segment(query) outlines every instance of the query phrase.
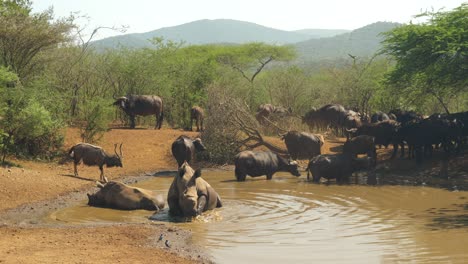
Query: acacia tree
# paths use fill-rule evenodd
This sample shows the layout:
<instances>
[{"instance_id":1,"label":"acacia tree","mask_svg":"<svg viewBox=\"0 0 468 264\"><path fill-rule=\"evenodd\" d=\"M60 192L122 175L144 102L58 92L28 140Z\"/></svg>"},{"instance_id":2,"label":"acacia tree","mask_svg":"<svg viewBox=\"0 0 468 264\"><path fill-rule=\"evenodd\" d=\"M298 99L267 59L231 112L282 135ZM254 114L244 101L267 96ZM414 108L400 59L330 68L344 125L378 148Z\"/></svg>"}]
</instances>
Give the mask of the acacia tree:
<instances>
[{"instance_id":1,"label":"acacia tree","mask_svg":"<svg viewBox=\"0 0 468 264\"><path fill-rule=\"evenodd\" d=\"M41 13L31 14L31 2L28 0L0 0L0 64L13 70L22 80L29 75L38 67L42 65L41 61L37 59L40 53L48 49L57 47L60 44L68 41L68 33L73 26L72 22L68 19L61 19L53 22L53 13L52 8Z\"/></svg>"},{"instance_id":2,"label":"acacia tree","mask_svg":"<svg viewBox=\"0 0 468 264\"><path fill-rule=\"evenodd\" d=\"M289 61L295 57L295 53L292 47L288 46L278 46L265 44L265 43L254 42L236 46L227 46L223 51L222 49L218 57L218 62L231 67L242 75L243 78L249 82L250 86L249 99L250 97L249 107L252 109L254 103L255 95L254 80L268 64L274 61Z\"/></svg>"},{"instance_id":3,"label":"acacia tree","mask_svg":"<svg viewBox=\"0 0 468 264\"><path fill-rule=\"evenodd\" d=\"M386 33L382 52L390 55L397 61L394 69L388 76L388 83L402 88L404 92L424 96L428 94L436 98L448 114L450 109L447 101L452 96L456 97L463 93L467 93L468 85L468 37L468 2L450 11L426 12L416 17L427 17L427 22L420 24L411 24L398 27Z\"/></svg>"}]
</instances>

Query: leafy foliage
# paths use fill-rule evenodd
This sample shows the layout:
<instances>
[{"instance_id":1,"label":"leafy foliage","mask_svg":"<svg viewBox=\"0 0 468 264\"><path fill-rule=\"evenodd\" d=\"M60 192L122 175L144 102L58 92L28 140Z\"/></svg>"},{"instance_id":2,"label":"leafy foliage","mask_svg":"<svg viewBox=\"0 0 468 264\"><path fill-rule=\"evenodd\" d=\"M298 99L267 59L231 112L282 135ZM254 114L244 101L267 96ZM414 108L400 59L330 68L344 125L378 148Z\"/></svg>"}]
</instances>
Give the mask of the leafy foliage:
<instances>
[{"instance_id":1,"label":"leafy foliage","mask_svg":"<svg viewBox=\"0 0 468 264\"><path fill-rule=\"evenodd\" d=\"M37 14L31 14L30 1L18 1L2 0L0 3L1 8L0 23L0 48L1 52L0 61L1 65L8 67L16 73L22 78L30 74L42 64L39 55L42 52L68 40L66 33L71 29L71 25L70 21L64 20L59 20L55 22L51 22L52 18L52 11L50 10Z\"/></svg>"},{"instance_id":2,"label":"leafy foliage","mask_svg":"<svg viewBox=\"0 0 468 264\"><path fill-rule=\"evenodd\" d=\"M449 100L451 96L467 92L468 80L467 72L468 68L468 19L468 4L465 3L451 11L427 12L419 15L419 17L428 17L428 22L420 24L411 24L399 27L385 34L385 38L383 52L392 56L396 61L395 69L388 75L388 82L404 89L409 93L429 94L438 99L448 113L449 105L444 101Z\"/></svg>"},{"instance_id":3,"label":"leafy foliage","mask_svg":"<svg viewBox=\"0 0 468 264\"><path fill-rule=\"evenodd\" d=\"M104 133L108 130L112 117L112 110L111 105L109 100L107 100L96 98L96 99L87 101L83 106L82 117L83 123L80 128L82 138L83 142L94 143L99 141L102 137Z\"/></svg>"}]
</instances>

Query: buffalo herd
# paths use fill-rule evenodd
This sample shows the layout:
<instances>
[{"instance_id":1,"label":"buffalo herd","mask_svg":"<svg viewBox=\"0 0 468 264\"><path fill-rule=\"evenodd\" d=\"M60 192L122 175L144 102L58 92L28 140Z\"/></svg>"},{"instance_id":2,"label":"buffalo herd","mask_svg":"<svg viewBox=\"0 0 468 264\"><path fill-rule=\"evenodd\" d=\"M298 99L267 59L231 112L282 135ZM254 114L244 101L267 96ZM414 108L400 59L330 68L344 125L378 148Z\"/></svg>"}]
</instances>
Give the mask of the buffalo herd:
<instances>
[{"instance_id":1,"label":"buffalo herd","mask_svg":"<svg viewBox=\"0 0 468 264\"><path fill-rule=\"evenodd\" d=\"M401 151L401 157L405 157L405 144L408 150L407 154L408 158L415 158L418 163L431 156L434 147L441 148L448 154L458 153L466 146L468 135L468 112L449 114L434 114L426 118L414 112L397 109L387 113L377 112L368 117L353 110L349 110L338 104L329 104L316 109L312 109L302 116L302 122L308 125L310 130L331 130L337 135L346 135L347 139L342 148L342 154L322 154L321 149L324 143L323 136L307 132L291 131L279 135L285 143L288 154L284 155L269 151L242 151L235 156L234 161L235 168L234 172L236 181L245 181L247 176L256 177L265 175L267 180L271 180L275 172L287 172L297 177L301 176L297 159L309 160L306 170L308 181L312 173L312 182L318 182L323 178L329 180L334 178L339 183L348 180L352 173L359 170L371 170L376 166L377 160L376 146L393 146L392 158L396 157L399 147ZM221 198L211 185L201 177L200 169L194 170L190 165L196 153L207 150L200 139L180 136L173 142L171 149L178 166L178 170L169 188L166 200L172 215L191 217L212 209L222 206ZM122 167L122 144L118 155L116 144L113 155L109 155L100 147L84 143L80 143L72 147L69 152L74 161L75 176L78 176L76 165L81 161L86 165L94 165L99 167L104 184L98 183L99 190L96 194L88 195L90 205L124 209L142 209L159 211L165 204L161 196L150 191L132 187L116 182L107 182L102 165ZM154 96L130 96L117 98L115 104L130 116L131 127L135 127L135 115L156 115L156 128L161 128L163 116L163 107L161 98ZM259 107L255 116L259 123L263 123L273 114L286 115L291 114L291 110L265 103ZM197 131L203 131L204 109L194 106L191 110L191 119L196 121Z\"/></svg>"}]
</instances>

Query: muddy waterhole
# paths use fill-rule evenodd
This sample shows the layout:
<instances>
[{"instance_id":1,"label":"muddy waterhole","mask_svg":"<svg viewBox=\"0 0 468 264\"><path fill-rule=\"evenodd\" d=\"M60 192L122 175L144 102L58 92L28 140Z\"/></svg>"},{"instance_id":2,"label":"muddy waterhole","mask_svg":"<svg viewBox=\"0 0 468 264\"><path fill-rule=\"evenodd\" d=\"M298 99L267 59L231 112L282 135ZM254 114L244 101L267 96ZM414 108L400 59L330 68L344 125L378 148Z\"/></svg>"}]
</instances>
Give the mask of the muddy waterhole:
<instances>
[{"instance_id":1,"label":"muddy waterhole","mask_svg":"<svg viewBox=\"0 0 468 264\"><path fill-rule=\"evenodd\" d=\"M425 187L354 184L345 185L327 184L314 184L306 182L305 176L298 178L282 173L275 174L272 181L266 181L265 177L255 178L248 177L246 182L235 182L233 172L219 171L204 171L202 175L219 193L223 201L223 207L206 213L190 222L178 222L173 224L192 231L194 242L206 248L216 263L310 263L314 261L334 263L416 262L423 263L462 262L468 260L468 193ZM131 223L152 221L161 222L174 221L169 217L167 207L149 220L151 212L141 210L133 211L123 211L89 207L84 199L81 204L54 212L46 218L49 222L59 221L74 225L88 223L124 222ZM166 196L173 176L158 176L153 179L136 184L136 186L159 191Z\"/></svg>"}]
</instances>

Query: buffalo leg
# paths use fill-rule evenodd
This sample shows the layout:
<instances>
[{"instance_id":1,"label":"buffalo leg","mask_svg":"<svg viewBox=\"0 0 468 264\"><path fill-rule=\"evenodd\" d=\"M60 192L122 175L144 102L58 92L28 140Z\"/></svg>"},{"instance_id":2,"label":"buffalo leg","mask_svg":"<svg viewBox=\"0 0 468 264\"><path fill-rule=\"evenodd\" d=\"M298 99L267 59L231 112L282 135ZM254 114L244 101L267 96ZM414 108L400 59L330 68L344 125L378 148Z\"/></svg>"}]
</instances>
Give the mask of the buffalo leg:
<instances>
[{"instance_id":1,"label":"buffalo leg","mask_svg":"<svg viewBox=\"0 0 468 264\"><path fill-rule=\"evenodd\" d=\"M190 131L193 131L193 119L191 116L190 121Z\"/></svg>"},{"instance_id":2,"label":"buffalo leg","mask_svg":"<svg viewBox=\"0 0 468 264\"><path fill-rule=\"evenodd\" d=\"M136 116L132 115L130 117L130 128L133 128L131 129L135 128L135 117Z\"/></svg>"},{"instance_id":3,"label":"buffalo leg","mask_svg":"<svg viewBox=\"0 0 468 264\"><path fill-rule=\"evenodd\" d=\"M273 175L274 174L267 174L267 180L271 180Z\"/></svg>"},{"instance_id":4,"label":"buffalo leg","mask_svg":"<svg viewBox=\"0 0 468 264\"><path fill-rule=\"evenodd\" d=\"M396 155L398 151L398 144L393 144L393 152L391 158L391 159L395 158Z\"/></svg>"},{"instance_id":5,"label":"buffalo leg","mask_svg":"<svg viewBox=\"0 0 468 264\"><path fill-rule=\"evenodd\" d=\"M204 131L203 120L203 118L201 118L200 123L200 127L201 131Z\"/></svg>"},{"instance_id":6,"label":"buffalo leg","mask_svg":"<svg viewBox=\"0 0 468 264\"><path fill-rule=\"evenodd\" d=\"M201 131L200 130L200 120L198 117L196 120L197 132Z\"/></svg>"},{"instance_id":7,"label":"buffalo leg","mask_svg":"<svg viewBox=\"0 0 468 264\"><path fill-rule=\"evenodd\" d=\"M235 174L237 181L245 181L246 177L246 174L244 173L236 167L235 172Z\"/></svg>"},{"instance_id":8,"label":"buffalo leg","mask_svg":"<svg viewBox=\"0 0 468 264\"><path fill-rule=\"evenodd\" d=\"M75 177L78 177L77 167L77 163L75 161L74 164L74 173Z\"/></svg>"}]
</instances>

